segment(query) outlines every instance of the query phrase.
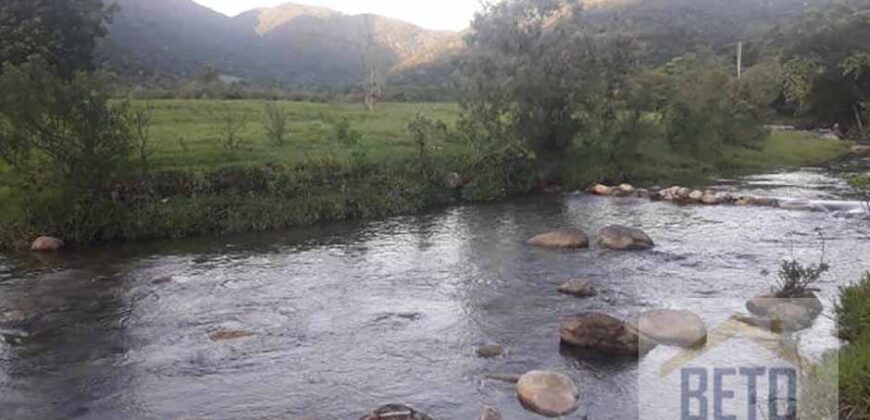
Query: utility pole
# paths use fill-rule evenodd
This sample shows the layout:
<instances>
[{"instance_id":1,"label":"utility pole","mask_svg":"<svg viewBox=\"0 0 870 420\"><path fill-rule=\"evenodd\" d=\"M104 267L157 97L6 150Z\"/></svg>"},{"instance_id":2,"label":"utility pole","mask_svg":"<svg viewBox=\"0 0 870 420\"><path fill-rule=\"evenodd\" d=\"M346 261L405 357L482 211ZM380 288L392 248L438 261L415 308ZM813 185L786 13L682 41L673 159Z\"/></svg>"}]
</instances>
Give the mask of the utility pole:
<instances>
[{"instance_id":1,"label":"utility pole","mask_svg":"<svg viewBox=\"0 0 870 420\"><path fill-rule=\"evenodd\" d=\"M743 42L739 40L738 44L737 59L737 75L738 79L741 78L742 74L742 64L743 46Z\"/></svg>"}]
</instances>

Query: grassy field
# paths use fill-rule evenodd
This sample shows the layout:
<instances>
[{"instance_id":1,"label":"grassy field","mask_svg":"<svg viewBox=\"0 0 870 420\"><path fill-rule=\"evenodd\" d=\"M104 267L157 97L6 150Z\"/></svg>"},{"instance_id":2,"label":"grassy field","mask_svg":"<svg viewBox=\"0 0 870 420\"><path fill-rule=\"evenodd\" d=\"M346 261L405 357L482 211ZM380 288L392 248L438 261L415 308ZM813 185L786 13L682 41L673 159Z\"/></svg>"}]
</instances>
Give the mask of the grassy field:
<instances>
[{"instance_id":1,"label":"grassy field","mask_svg":"<svg viewBox=\"0 0 870 420\"><path fill-rule=\"evenodd\" d=\"M26 247L35 236L50 234L74 244L272 230L320 222L413 213L433 207L465 202L492 201L533 191L556 182L566 189L581 189L594 182L630 182L640 186L675 183L701 186L710 180L707 176L769 171L783 167L819 164L845 154L849 144L794 132L774 132L760 151L722 146L712 148L703 156L688 156L673 152L661 132L652 132L635 151L608 158L587 149L570 149L559 156L534 161L505 154L478 159L454 128L460 113L456 103L381 104L374 112L365 112L359 104L276 103L287 114L288 136L283 145L272 145L263 127L267 118L264 101L163 100L132 103L133 108L151 107L149 176L142 179L136 169L106 197L69 206L71 197L50 189L20 193L0 185L0 248ZM428 139L426 159L418 159L419 148L406 128L419 112L446 124L451 132ZM238 147L228 148L223 140L227 118L246 122L238 133L243 140ZM338 128L345 120L359 140L342 140ZM458 178L460 183L452 187L445 180Z\"/></svg>"},{"instance_id":2,"label":"grassy field","mask_svg":"<svg viewBox=\"0 0 870 420\"><path fill-rule=\"evenodd\" d=\"M405 128L419 111L452 126L458 117L458 106L450 103L381 104L373 112L365 112L360 104L324 104L281 101L276 104L286 113L288 120L288 141L282 146L275 146L269 143L264 130L265 114L263 101L160 100L147 102L135 101L133 107L151 107L153 114L153 125L151 129L152 163L155 169L201 169L232 165L259 165L269 163L295 164L314 158L332 157L341 160L349 157L354 148L343 145L335 136L335 125L346 117L352 128L362 134L361 146L368 159L376 161L405 157L415 153L415 147ZM246 122L240 133L244 143L236 150L227 150L222 143L222 124L228 111ZM459 153L466 150L464 145L444 142L433 146L434 150L446 153Z\"/></svg>"}]
</instances>

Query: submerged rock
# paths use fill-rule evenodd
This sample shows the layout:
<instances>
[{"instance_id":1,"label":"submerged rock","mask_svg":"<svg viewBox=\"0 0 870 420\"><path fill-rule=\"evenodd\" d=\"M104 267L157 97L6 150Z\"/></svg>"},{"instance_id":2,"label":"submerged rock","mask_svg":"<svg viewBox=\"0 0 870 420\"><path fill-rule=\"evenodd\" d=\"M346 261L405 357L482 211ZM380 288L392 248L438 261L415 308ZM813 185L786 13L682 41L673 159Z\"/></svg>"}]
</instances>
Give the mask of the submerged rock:
<instances>
[{"instance_id":1,"label":"submerged rock","mask_svg":"<svg viewBox=\"0 0 870 420\"><path fill-rule=\"evenodd\" d=\"M589 312L562 318L560 328L560 338L563 343L583 349L587 349L624 355L631 355L638 356L650 350L654 345L640 335L636 328L620 320L606 314Z\"/></svg>"},{"instance_id":2,"label":"submerged rock","mask_svg":"<svg viewBox=\"0 0 870 420\"><path fill-rule=\"evenodd\" d=\"M504 352L504 348L498 344L488 344L479 347L476 352L479 357L486 358L493 358L501 356Z\"/></svg>"},{"instance_id":3,"label":"submerged rock","mask_svg":"<svg viewBox=\"0 0 870 420\"><path fill-rule=\"evenodd\" d=\"M496 408L489 406L485 406L478 418L478 420L502 420L501 414Z\"/></svg>"},{"instance_id":4,"label":"submerged rock","mask_svg":"<svg viewBox=\"0 0 870 420\"><path fill-rule=\"evenodd\" d=\"M435 420L427 415L419 412L408 406L401 404L389 404L377 408L367 415L361 417L360 420Z\"/></svg>"},{"instance_id":5,"label":"submerged rock","mask_svg":"<svg viewBox=\"0 0 870 420\"><path fill-rule=\"evenodd\" d=\"M236 330L222 329L217 330L213 331L208 334L210 340L215 342L220 341L225 341L238 339L252 336L255 334L247 331Z\"/></svg>"},{"instance_id":6,"label":"submerged rock","mask_svg":"<svg viewBox=\"0 0 870 420\"><path fill-rule=\"evenodd\" d=\"M683 310L658 309L645 312L639 316L637 323L640 333L660 344L684 347L695 347L706 343L707 331L706 326L699 316L692 312Z\"/></svg>"},{"instance_id":7,"label":"submerged rock","mask_svg":"<svg viewBox=\"0 0 870 420\"><path fill-rule=\"evenodd\" d=\"M38 238L32 243L31 247L31 251L40 252L50 252L57 251L64 247L64 241L60 239L53 237L47 236L43 236Z\"/></svg>"},{"instance_id":8,"label":"submerged rock","mask_svg":"<svg viewBox=\"0 0 870 420\"><path fill-rule=\"evenodd\" d=\"M653 240L645 233L639 229L616 225L611 225L601 229L598 234L601 245L607 248L617 250L640 250L650 248L654 246Z\"/></svg>"},{"instance_id":9,"label":"submerged rock","mask_svg":"<svg viewBox=\"0 0 870 420\"><path fill-rule=\"evenodd\" d=\"M563 284L558 288L558 292L581 298L595 296L597 292L592 282L587 280L573 280Z\"/></svg>"},{"instance_id":10,"label":"submerged rock","mask_svg":"<svg viewBox=\"0 0 870 420\"><path fill-rule=\"evenodd\" d=\"M527 241L527 244L544 248L553 248L574 249L587 248L589 245L589 241L585 233L578 229L566 229L546 233L535 236Z\"/></svg>"},{"instance_id":11,"label":"submerged rock","mask_svg":"<svg viewBox=\"0 0 870 420\"><path fill-rule=\"evenodd\" d=\"M517 392L519 400L529 410L548 417L555 417L567 415L577 409L579 400L579 391L571 378L564 374L546 371L532 371L521 376L517 384Z\"/></svg>"},{"instance_id":12,"label":"submerged rock","mask_svg":"<svg viewBox=\"0 0 870 420\"><path fill-rule=\"evenodd\" d=\"M749 206L772 207L777 207L779 204L778 200L768 197L743 197L736 201L736 204L740 206Z\"/></svg>"}]
</instances>

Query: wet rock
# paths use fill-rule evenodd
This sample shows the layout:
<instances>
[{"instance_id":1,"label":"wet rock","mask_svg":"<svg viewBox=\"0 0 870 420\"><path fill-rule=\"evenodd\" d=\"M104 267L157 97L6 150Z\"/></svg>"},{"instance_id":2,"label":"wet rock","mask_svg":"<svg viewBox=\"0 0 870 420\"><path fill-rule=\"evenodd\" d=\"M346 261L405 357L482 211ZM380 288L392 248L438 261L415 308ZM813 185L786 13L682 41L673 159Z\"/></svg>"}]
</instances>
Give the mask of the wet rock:
<instances>
[{"instance_id":1,"label":"wet rock","mask_svg":"<svg viewBox=\"0 0 870 420\"><path fill-rule=\"evenodd\" d=\"M502 420L501 414L496 408L489 406L485 406L478 418L478 420Z\"/></svg>"},{"instance_id":2,"label":"wet rock","mask_svg":"<svg viewBox=\"0 0 870 420\"><path fill-rule=\"evenodd\" d=\"M371 413L360 418L360 420L435 420L427 415L419 412L408 406L401 404L389 404L380 407L371 412Z\"/></svg>"},{"instance_id":3,"label":"wet rock","mask_svg":"<svg viewBox=\"0 0 870 420\"><path fill-rule=\"evenodd\" d=\"M803 294L798 296L780 297L773 293L763 294L749 300L746 304L747 309L753 314L762 317L769 317L773 309L777 306L783 304L790 304L802 307L806 310L813 319L823 312L824 307L820 299L812 292L808 291Z\"/></svg>"},{"instance_id":4,"label":"wet rock","mask_svg":"<svg viewBox=\"0 0 870 420\"><path fill-rule=\"evenodd\" d=\"M630 184L624 183L620 185L619 185L618 189L622 192L627 194L631 194L635 193L636 189L635 187Z\"/></svg>"},{"instance_id":5,"label":"wet rock","mask_svg":"<svg viewBox=\"0 0 870 420\"><path fill-rule=\"evenodd\" d=\"M498 344L489 344L478 347L477 351L477 355L483 358L493 358L501 356L504 352L504 348Z\"/></svg>"},{"instance_id":6,"label":"wet rock","mask_svg":"<svg viewBox=\"0 0 870 420\"><path fill-rule=\"evenodd\" d=\"M650 350L655 345L642 337L634 327L620 320L605 314L589 312L562 318L560 328L560 338L563 343L579 348L613 353L621 355L631 355L638 356Z\"/></svg>"},{"instance_id":7,"label":"wet rock","mask_svg":"<svg viewBox=\"0 0 870 420\"><path fill-rule=\"evenodd\" d=\"M598 233L600 244L607 248L617 250L640 250L650 248L654 246L653 240L645 233L639 229L616 225L613 225L602 228Z\"/></svg>"},{"instance_id":8,"label":"wet rock","mask_svg":"<svg viewBox=\"0 0 870 420\"><path fill-rule=\"evenodd\" d=\"M710 191L706 191L700 200L701 203L707 205L716 205L720 204L725 201L723 196Z\"/></svg>"},{"instance_id":9,"label":"wet rock","mask_svg":"<svg viewBox=\"0 0 870 420\"><path fill-rule=\"evenodd\" d=\"M533 412L550 417L564 416L576 410L579 402L579 391L571 378L564 374L546 371L532 371L522 376L517 384L517 394L524 407Z\"/></svg>"},{"instance_id":10,"label":"wet rock","mask_svg":"<svg viewBox=\"0 0 870 420\"><path fill-rule=\"evenodd\" d=\"M31 247L31 251L40 252L50 252L57 251L64 247L64 242L60 239L53 237L47 236L43 236L38 238L33 242Z\"/></svg>"},{"instance_id":11,"label":"wet rock","mask_svg":"<svg viewBox=\"0 0 870 420\"><path fill-rule=\"evenodd\" d=\"M807 328L812 325L815 317L806 307L787 302L776 305L768 311L768 317L774 325L779 325L783 331L797 331Z\"/></svg>"},{"instance_id":12,"label":"wet rock","mask_svg":"<svg viewBox=\"0 0 870 420\"><path fill-rule=\"evenodd\" d=\"M587 280L573 280L563 284L558 288L558 292L581 298L595 296L597 292L592 282Z\"/></svg>"},{"instance_id":13,"label":"wet rock","mask_svg":"<svg viewBox=\"0 0 870 420\"><path fill-rule=\"evenodd\" d=\"M637 323L640 333L660 344L684 347L695 347L706 343L707 331L706 326L699 316L690 311L662 309L644 312L638 319Z\"/></svg>"},{"instance_id":14,"label":"wet rock","mask_svg":"<svg viewBox=\"0 0 870 420\"><path fill-rule=\"evenodd\" d=\"M456 173L457 172L452 172L447 175L444 180L444 186L449 189L454 190L459 188L463 186L463 180L460 174Z\"/></svg>"},{"instance_id":15,"label":"wet rock","mask_svg":"<svg viewBox=\"0 0 870 420\"><path fill-rule=\"evenodd\" d=\"M694 190L689 194L688 199L693 202L700 202L704 196L703 192L699 190Z\"/></svg>"},{"instance_id":16,"label":"wet rock","mask_svg":"<svg viewBox=\"0 0 870 420\"><path fill-rule=\"evenodd\" d=\"M779 203L776 199L768 197L743 197L736 201L736 204L740 206L749 206L772 207L777 207Z\"/></svg>"},{"instance_id":17,"label":"wet rock","mask_svg":"<svg viewBox=\"0 0 870 420\"><path fill-rule=\"evenodd\" d=\"M572 249L587 248L589 245L589 241L585 233L577 229L566 229L545 233L531 238L526 242L530 245L546 248L554 248Z\"/></svg>"},{"instance_id":18,"label":"wet rock","mask_svg":"<svg viewBox=\"0 0 870 420\"><path fill-rule=\"evenodd\" d=\"M484 375L486 379L504 382L513 383L517 383L522 375L503 373L491 373Z\"/></svg>"},{"instance_id":19,"label":"wet rock","mask_svg":"<svg viewBox=\"0 0 870 420\"><path fill-rule=\"evenodd\" d=\"M862 145L857 145L852 147L851 152L855 155L861 157L870 157L870 146Z\"/></svg>"},{"instance_id":20,"label":"wet rock","mask_svg":"<svg viewBox=\"0 0 870 420\"><path fill-rule=\"evenodd\" d=\"M162 277L156 278L150 282L154 285L159 285L166 284L170 283L174 281L174 278L171 276L166 276Z\"/></svg>"},{"instance_id":21,"label":"wet rock","mask_svg":"<svg viewBox=\"0 0 870 420\"><path fill-rule=\"evenodd\" d=\"M208 334L209 339L216 342L221 341L226 341L249 337L255 334L247 331L236 330L222 329L217 330L213 331Z\"/></svg>"},{"instance_id":22,"label":"wet rock","mask_svg":"<svg viewBox=\"0 0 870 420\"><path fill-rule=\"evenodd\" d=\"M602 184L597 184L593 186L592 186L589 191L593 194L603 196L608 196L612 195L613 191L613 189L612 188Z\"/></svg>"}]
</instances>

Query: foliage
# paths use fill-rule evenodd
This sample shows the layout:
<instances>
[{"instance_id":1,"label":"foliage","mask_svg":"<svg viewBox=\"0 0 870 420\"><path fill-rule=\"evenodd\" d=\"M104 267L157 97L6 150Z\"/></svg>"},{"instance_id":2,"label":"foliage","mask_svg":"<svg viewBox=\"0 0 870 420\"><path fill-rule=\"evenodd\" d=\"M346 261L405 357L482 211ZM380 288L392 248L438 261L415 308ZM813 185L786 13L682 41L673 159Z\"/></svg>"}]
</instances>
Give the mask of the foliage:
<instances>
[{"instance_id":1,"label":"foliage","mask_svg":"<svg viewBox=\"0 0 870 420\"><path fill-rule=\"evenodd\" d=\"M29 0L4 0L0 5L0 51L0 65L20 65L37 58L41 59L44 64L52 67L60 75L65 78L72 78L77 71L93 69L93 54L97 39L107 35L106 25L114 9L105 7L102 0L59 0L48 2Z\"/></svg>"},{"instance_id":2,"label":"foliage","mask_svg":"<svg viewBox=\"0 0 870 420\"><path fill-rule=\"evenodd\" d=\"M794 297L803 297L807 293L815 290L811 287L817 283L823 274L830 270L830 266L824 262L817 264L803 265L799 262L795 260L785 260L781 264L778 274L777 284L774 289L776 293L777 297L783 298Z\"/></svg>"},{"instance_id":3,"label":"foliage","mask_svg":"<svg viewBox=\"0 0 870 420\"><path fill-rule=\"evenodd\" d=\"M864 203L866 210L870 213L870 176L855 175L848 178L847 182L852 189L860 198Z\"/></svg>"},{"instance_id":4,"label":"foliage","mask_svg":"<svg viewBox=\"0 0 870 420\"><path fill-rule=\"evenodd\" d=\"M838 325L838 334L843 340L854 341L862 335L870 333L870 273L866 273L861 281L855 284L845 287L840 288L840 297L835 309Z\"/></svg>"},{"instance_id":5,"label":"foliage","mask_svg":"<svg viewBox=\"0 0 870 420\"><path fill-rule=\"evenodd\" d=\"M6 66L0 78L0 91L5 92L0 101L0 158L13 168L17 188L37 191L46 187L60 187L72 194L99 191L118 178L125 168L131 149L131 134L127 116L127 104L123 102L110 105L105 81L98 75L77 73L68 81L55 76L44 62L40 59L19 66Z\"/></svg>"},{"instance_id":6,"label":"foliage","mask_svg":"<svg viewBox=\"0 0 870 420\"><path fill-rule=\"evenodd\" d=\"M249 118L246 113L238 111L233 107L225 103L219 103L216 108L212 112L212 117L215 126L219 131L219 138L221 144L225 151L234 152L241 148L245 142L245 138L243 132L248 124Z\"/></svg>"},{"instance_id":7,"label":"foliage","mask_svg":"<svg viewBox=\"0 0 870 420\"><path fill-rule=\"evenodd\" d=\"M284 111L274 102L267 102L264 106L264 110L266 119L263 125L264 131L269 142L271 144L277 147L283 146L286 140L288 129L288 118Z\"/></svg>"},{"instance_id":8,"label":"foliage","mask_svg":"<svg viewBox=\"0 0 870 420\"><path fill-rule=\"evenodd\" d=\"M445 139L448 135L448 127L443 121L435 120L420 111L408 125L407 129L411 136L411 138L418 150L418 159L421 164L426 165L429 159L429 150L436 139Z\"/></svg>"},{"instance_id":9,"label":"foliage","mask_svg":"<svg viewBox=\"0 0 870 420\"><path fill-rule=\"evenodd\" d=\"M343 116L335 125L334 132L335 139L342 145L350 147L359 145L362 139L362 133L357 130L353 129L348 118Z\"/></svg>"},{"instance_id":10,"label":"foliage","mask_svg":"<svg viewBox=\"0 0 870 420\"><path fill-rule=\"evenodd\" d=\"M870 101L870 48L864 40L870 35L869 1L858 0L835 4L821 12L809 12L781 31L775 32L769 36L771 44L776 46L782 53L786 78L784 96L799 115L810 117L818 124L836 125L855 136L866 136L870 116L862 109L864 104Z\"/></svg>"},{"instance_id":11,"label":"foliage","mask_svg":"<svg viewBox=\"0 0 870 420\"><path fill-rule=\"evenodd\" d=\"M153 116L154 108L150 103L146 102L144 106L132 108L128 115L128 123L131 131L133 148L139 164L141 172L143 178L147 176L149 168L149 162L153 152L150 142L150 132L153 121Z\"/></svg>"}]
</instances>

